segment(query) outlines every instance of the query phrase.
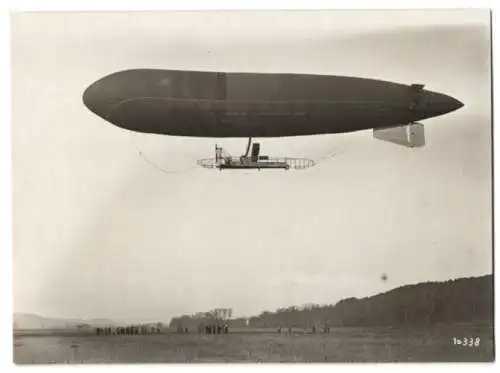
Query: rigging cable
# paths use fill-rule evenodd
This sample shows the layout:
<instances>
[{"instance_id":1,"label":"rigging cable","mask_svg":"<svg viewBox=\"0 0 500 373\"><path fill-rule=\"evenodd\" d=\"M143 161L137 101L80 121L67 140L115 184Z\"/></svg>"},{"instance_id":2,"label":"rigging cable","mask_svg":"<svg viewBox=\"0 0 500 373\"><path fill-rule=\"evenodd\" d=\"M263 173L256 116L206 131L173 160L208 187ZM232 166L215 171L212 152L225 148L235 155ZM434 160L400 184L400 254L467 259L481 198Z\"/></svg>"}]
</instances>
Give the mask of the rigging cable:
<instances>
[{"instance_id":1,"label":"rigging cable","mask_svg":"<svg viewBox=\"0 0 500 373\"><path fill-rule=\"evenodd\" d=\"M178 170L169 170L161 167L157 164L148 158L145 153L141 150L134 144L134 149L138 152L139 156L143 158L149 165L166 174L178 174L186 172L187 172L191 170L199 166L195 164L184 169Z\"/></svg>"},{"instance_id":2,"label":"rigging cable","mask_svg":"<svg viewBox=\"0 0 500 373\"><path fill-rule=\"evenodd\" d=\"M166 174L178 174L190 171L200 166L195 162L195 164L183 169L179 170L169 170L161 167L146 156L146 154L135 145L134 146L135 150L138 152L139 156L143 158L149 165ZM314 165L311 167L313 168L317 167L325 161L332 157L343 153L342 151L338 152L334 151L331 151L317 161L314 161Z\"/></svg>"},{"instance_id":3,"label":"rigging cable","mask_svg":"<svg viewBox=\"0 0 500 373\"><path fill-rule=\"evenodd\" d=\"M198 166L195 164L184 169L178 170L168 170L163 168L159 166L148 158L142 151L138 150L140 156L149 164L158 170L164 173L169 174L177 174L186 172L192 170Z\"/></svg>"}]
</instances>

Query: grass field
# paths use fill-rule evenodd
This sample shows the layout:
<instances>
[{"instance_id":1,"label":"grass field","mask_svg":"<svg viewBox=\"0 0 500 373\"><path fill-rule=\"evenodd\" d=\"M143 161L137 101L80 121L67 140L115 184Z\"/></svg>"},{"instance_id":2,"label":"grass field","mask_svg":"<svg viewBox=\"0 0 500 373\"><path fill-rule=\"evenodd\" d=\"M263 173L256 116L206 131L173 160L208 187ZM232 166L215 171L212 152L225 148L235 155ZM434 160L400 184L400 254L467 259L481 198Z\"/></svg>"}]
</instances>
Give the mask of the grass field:
<instances>
[{"instance_id":1,"label":"grass field","mask_svg":"<svg viewBox=\"0 0 500 373\"><path fill-rule=\"evenodd\" d=\"M201 363L222 362L359 362L478 361L494 361L493 333L490 327L461 327L455 326L424 329L406 328L333 328L329 334L279 333L275 331L233 332L226 335L201 335L194 333L182 334L170 333L155 335L121 336L69 335L15 335L14 340L14 362L18 364L77 363L126 363L197 362ZM472 347L454 344L453 337L460 339L471 337L480 337L479 346Z\"/></svg>"}]
</instances>

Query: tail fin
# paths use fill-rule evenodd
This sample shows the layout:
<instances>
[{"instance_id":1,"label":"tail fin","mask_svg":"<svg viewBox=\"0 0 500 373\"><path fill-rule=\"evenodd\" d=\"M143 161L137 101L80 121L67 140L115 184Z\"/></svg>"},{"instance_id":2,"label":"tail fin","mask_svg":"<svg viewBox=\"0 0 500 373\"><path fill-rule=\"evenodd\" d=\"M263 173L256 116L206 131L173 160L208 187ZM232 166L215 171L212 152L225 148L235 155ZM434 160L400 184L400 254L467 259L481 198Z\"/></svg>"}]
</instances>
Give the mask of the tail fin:
<instances>
[{"instance_id":1,"label":"tail fin","mask_svg":"<svg viewBox=\"0 0 500 373\"><path fill-rule=\"evenodd\" d=\"M411 123L411 124L394 127L382 128L377 129L373 129L373 137L377 139L386 141L407 147L411 148L418 147L423 147L425 144L425 135L424 126L419 123Z\"/></svg>"}]
</instances>

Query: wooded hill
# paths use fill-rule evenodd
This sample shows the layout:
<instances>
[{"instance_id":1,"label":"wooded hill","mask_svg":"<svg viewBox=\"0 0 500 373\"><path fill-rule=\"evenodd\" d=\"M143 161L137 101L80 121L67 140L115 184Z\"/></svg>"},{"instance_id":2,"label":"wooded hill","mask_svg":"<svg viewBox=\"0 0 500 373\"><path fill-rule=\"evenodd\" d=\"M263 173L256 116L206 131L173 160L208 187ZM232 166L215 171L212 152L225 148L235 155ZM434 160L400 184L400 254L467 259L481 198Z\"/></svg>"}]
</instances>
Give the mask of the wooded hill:
<instances>
[{"instance_id":1,"label":"wooded hill","mask_svg":"<svg viewBox=\"0 0 500 373\"><path fill-rule=\"evenodd\" d=\"M321 327L326 324L330 326L389 326L449 324L463 323L492 326L493 304L493 278L491 274L479 277L464 278L442 282L429 282L403 286L371 297L343 299L334 305L307 305L299 307L295 306L279 309L274 312L264 311L260 315L248 318L238 318L229 320L229 327L234 328L262 328L295 327L308 328L314 325ZM183 316L172 319L170 326L175 327L181 324L195 330L198 325L211 322L208 312L191 316Z\"/></svg>"}]
</instances>

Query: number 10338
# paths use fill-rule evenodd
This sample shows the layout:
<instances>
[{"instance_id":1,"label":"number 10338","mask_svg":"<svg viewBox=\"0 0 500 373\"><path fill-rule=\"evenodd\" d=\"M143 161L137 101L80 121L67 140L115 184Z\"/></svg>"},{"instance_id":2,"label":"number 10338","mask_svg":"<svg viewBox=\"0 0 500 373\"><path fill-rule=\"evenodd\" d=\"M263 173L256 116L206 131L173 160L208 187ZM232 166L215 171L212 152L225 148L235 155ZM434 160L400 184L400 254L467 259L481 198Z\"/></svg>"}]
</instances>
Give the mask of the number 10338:
<instances>
[{"instance_id":1,"label":"number 10338","mask_svg":"<svg viewBox=\"0 0 500 373\"><path fill-rule=\"evenodd\" d=\"M453 337L453 345L463 346L472 347L478 347L480 344L480 338L478 337L471 337L459 338Z\"/></svg>"}]
</instances>

